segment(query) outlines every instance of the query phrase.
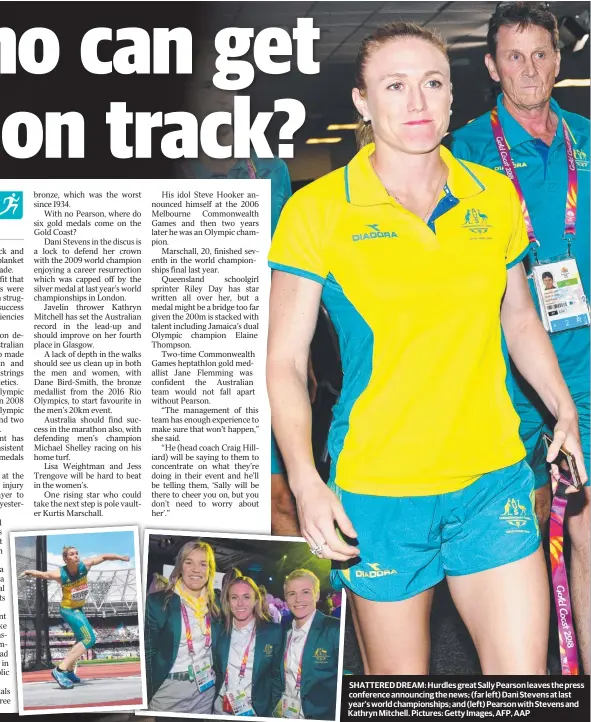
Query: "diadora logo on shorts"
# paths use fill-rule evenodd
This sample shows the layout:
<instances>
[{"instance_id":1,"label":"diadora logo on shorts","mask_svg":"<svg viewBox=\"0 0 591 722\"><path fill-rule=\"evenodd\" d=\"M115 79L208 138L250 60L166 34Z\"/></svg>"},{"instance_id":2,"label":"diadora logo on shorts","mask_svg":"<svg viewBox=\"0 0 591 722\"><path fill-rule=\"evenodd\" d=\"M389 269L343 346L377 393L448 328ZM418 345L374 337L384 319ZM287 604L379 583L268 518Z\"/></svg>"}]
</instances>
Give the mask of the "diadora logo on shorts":
<instances>
[{"instance_id":1,"label":"diadora logo on shorts","mask_svg":"<svg viewBox=\"0 0 591 722\"><path fill-rule=\"evenodd\" d=\"M371 571L357 570L355 572L356 577L363 578L377 578L395 574L398 572L394 569L390 569L384 570L380 568L380 564L376 563L367 563L367 566L370 567Z\"/></svg>"},{"instance_id":2,"label":"diadora logo on shorts","mask_svg":"<svg viewBox=\"0 0 591 722\"><path fill-rule=\"evenodd\" d=\"M521 504L519 499L509 498L505 504L503 513L499 518L499 519L508 523L512 529L507 532L519 530L524 532L529 530L522 529L532 518L531 514L526 507Z\"/></svg>"},{"instance_id":3,"label":"diadora logo on shorts","mask_svg":"<svg viewBox=\"0 0 591 722\"><path fill-rule=\"evenodd\" d=\"M366 227L372 230L369 232L365 232L351 235L354 242L364 240L376 239L381 238L393 238L397 237L397 233L393 231L381 231L378 224L368 224Z\"/></svg>"},{"instance_id":4,"label":"diadora logo on shorts","mask_svg":"<svg viewBox=\"0 0 591 722\"><path fill-rule=\"evenodd\" d=\"M462 227L469 230L472 233L482 236L488 233L491 228L487 215L483 213L478 209L473 208L468 210L465 215L464 223Z\"/></svg>"},{"instance_id":5,"label":"diadora logo on shorts","mask_svg":"<svg viewBox=\"0 0 591 722\"><path fill-rule=\"evenodd\" d=\"M313 656L314 660L319 663L326 663L330 656L326 650L322 648L318 648L314 651Z\"/></svg>"}]
</instances>

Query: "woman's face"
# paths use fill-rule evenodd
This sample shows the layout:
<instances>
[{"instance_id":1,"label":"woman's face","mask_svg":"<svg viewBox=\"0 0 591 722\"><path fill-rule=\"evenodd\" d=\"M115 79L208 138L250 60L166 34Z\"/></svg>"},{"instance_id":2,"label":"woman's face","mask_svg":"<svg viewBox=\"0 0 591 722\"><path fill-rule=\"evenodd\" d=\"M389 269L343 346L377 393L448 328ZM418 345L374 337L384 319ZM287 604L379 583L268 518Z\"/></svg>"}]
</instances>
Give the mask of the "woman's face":
<instances>
[{"instance_id":1,"label":"woman's face","mask_svg":"<svg viewBox=\"0 0 591 722\"><path fill-rule=\"evenodd\" d=\"M376 143L382 143L394 149L413 154L429 153L438 146L448 127L452 97L449 64L443 53L431 43L419 38L400 38L386 42L371 53L365 65L366 90L363 95L358 89L353 89L353 100L362 117L370 118Z\"/></svg>"},{"instance_id":2,"label":"woman's face","mask_svg":"<svg viewBox=\"0 0 591 722\"><path fill-rule=\"evenodd\" d=\"M237 621L249 621L253 618L256 601L255 594L252 588L246 583L240 582L233 585L229 592L229 602L232 615Z\"/></svg>"},{"instance_id":3,"label":"woman's face","mask_svg":"<svg viewBox=\"0 0 591 722\"><path fill-rule=\"evenodd\" d=\"M71 564L77 564L79 561L79 553L77 549L73 547L67 551L65 560L66 564L70 563Z\"/></svg>"},{"instance_id":4,"label":"woman's face","mask_svg":"<svg viewBox=\"0 0 591 722\"><path fill-rule=\"evenodd\" d=\"M194 549L185 559L182 566L182 580L184 585L189 589L196 592L200 591L206 586L208 579L208 565L206 552L201 549Z\"/></svg>"}]
</instances>

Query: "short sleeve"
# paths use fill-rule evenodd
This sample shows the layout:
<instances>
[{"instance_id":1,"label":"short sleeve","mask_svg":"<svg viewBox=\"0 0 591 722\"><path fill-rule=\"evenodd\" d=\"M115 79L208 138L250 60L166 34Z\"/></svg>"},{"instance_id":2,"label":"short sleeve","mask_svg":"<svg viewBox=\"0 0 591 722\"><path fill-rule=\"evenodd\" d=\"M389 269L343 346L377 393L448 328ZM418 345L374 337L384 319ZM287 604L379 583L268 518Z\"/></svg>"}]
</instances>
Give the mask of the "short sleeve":
<instances>
[{"instance_id":1,"label":"short sleeve","mask_svg":"<svg viewBox=\"0 0 591 722\"><path fill-rule=\"evenodd\" d=\"M479 162L469 145L464 142L457 137L455 133L447 136L446 141L446 145L452 153L458 159L477 163Z\"/></svg>"},{"instance_id":2,"label":"short sleeve","mask_svg":"<svg viewBox=\"0 0 591 722\"><path fill-rule=\"evenodd\" d=\"M474 129L470 127L473 124L468 124L448 135L444 140L446 146L457 159L485 165L487 164L483 162L483 153L486 143L479 137L481 133L474 134Z\"/></svg>"},{"instance_id":3,"label":"short sleeve","mask_svg":"<svg viewBox=\"0 0 591 722\"><path fill-rule=\"evenodd\" d=\"M308 198L306 193L302 199L301 191L287 201L282 212L277 227L273 236L269 258L269 265L272 269L290 273L324 284L328 273L327 262L323 248L322 241L324 234L319 218L320 214L315 212L313 198Z\"/></svg>"},{"instance_id":4,"label":"short sleeve","mask_svg":"<svg viewBox=\"0 0 591 722\"><path fill-rule=\"evenodd\" d=\"M505 256L507 269L509 269L522 261L528 253L529 249L529 242L518 195L512 185L508 185L511 214L511 226L509 230L509 238Z\"/></svg>"},{"instance_id":5,"label":"short sleeve","mask_svg":"<svg viewBox=\"0 0 591 722\"><path fill-rule=\"evenodd\" d=\"M271 176L272 184L271 192L272 194L272 217L271 222L272 230L272 234L274 233L282 210L285 204L291 195L291 184L288 167L282 159L274 159L275 165Z\"/></svg>"}]
</instances>

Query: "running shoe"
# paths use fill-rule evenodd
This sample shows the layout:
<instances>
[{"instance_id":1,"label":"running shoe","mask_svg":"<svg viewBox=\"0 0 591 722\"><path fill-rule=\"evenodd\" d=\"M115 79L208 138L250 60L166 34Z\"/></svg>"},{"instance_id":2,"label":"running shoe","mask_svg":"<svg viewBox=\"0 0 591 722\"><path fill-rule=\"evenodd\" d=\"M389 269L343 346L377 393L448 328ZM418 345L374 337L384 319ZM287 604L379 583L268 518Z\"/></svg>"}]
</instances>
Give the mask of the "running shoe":
<instances>
[{"instance_id":1,"label":"running shoe","mask_svg":"<svg viewBox=\"0 0 591 722\"><path fill-rule=\"evenodd\" d=\"M69 670L65 672L66 677L74 684L81 683L81 678L77 676L74 670Z\"/></svg>"},{"instance_id":2,"label":"running shoe","mask_svg":"<svg viewBox=\"0 0 591 722\"><path fill-rule=\"evenodd\" d=\"M73 688L73 682L70 680L65 672L55 667L51 673L53 677L59 685L61 687L67 689Z\"/></svg>"}]
</instances>

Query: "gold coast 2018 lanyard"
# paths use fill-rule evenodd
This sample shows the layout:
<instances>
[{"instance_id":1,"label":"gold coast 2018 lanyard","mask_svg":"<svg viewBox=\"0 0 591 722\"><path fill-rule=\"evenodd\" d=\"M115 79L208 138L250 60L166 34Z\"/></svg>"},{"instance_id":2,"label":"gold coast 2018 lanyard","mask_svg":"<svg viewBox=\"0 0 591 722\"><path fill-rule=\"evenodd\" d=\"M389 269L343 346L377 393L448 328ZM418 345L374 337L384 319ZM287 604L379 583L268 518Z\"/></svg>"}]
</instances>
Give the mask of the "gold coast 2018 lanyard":
<instances>
[{"instance_id":1,"label":"gold coast 2018 lanyard","mask_svg":"<svg viewBox=\"0 0 591 722\"><path fill-rule=\"evenodd\" d=\"M518 196L534 262L530 274L535 287L542 323L549 334L571 331L589 325L590 320L589 309L576 259L572 254L572 247L576 232L578 177L570 133L563 119L562 124L566 153L568 177L564 226L564 238L566 245L566 255L560 256L544 261L539 261L538 252L539 242L535 234L531 218L499 118L497 107L490 114L492 129L496 145L505 173L512 182Z\"/></svg>"},{"instance_id":2,"label":"gold coast 2018 lanyard","mask_svg":"<svg viewBox=\"0 0 591 722\"><path fill-rule=\"evenodd\" d=\"M536 237L531 219L515 168L498 115L498 109L494 108L490 114L490 119L493 133L497 148L505 173L512 182L518 195L529 240L536 263L537 261L537 248L540 244ZM571 257L572 242L575 238L576 228L578 182L574 153L567 125L563 119L562 125L566 150L568 173L568 180L566 200L564 236L567 243L567 255Z\"/></svg>"}]
</instances>

